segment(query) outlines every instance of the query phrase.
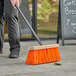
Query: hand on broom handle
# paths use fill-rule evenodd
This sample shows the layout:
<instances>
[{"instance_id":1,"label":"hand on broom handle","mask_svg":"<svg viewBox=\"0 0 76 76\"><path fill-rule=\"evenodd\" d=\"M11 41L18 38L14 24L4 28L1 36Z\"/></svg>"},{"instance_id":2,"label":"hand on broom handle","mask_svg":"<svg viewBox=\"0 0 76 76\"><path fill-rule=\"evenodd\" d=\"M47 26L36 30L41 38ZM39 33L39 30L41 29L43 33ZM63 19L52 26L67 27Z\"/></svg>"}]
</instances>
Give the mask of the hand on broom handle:
<instances>
[{"instance_id":1,"label":"hand on broom handle","mask_svg":"<svg viewBox=\"0 0 76 76\"><path fill-rule=\"evenodd\" d=\"M28 21L22 12L15 3L15 6L23 18L24 20L25 21L32 32L40 45L42 45L41 41L40 40L33 29Z\"/></svg>"}]
</instances>

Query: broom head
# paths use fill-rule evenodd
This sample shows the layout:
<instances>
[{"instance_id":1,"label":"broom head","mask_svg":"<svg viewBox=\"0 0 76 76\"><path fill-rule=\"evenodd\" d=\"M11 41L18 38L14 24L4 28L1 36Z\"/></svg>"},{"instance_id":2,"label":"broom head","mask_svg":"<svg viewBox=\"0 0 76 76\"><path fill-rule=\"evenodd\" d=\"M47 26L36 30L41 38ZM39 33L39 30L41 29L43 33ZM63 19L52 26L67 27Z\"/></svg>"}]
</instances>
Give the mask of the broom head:
<instances>
[{"instance_id":1,"label":"broom head","mask_svg":"<svg viewBox=\"0 0 76 76\"><path fill-rule=\"evenodd\" d=\"M36 46L32 46L29 48L29 52L26 59L25 64L34 65L46 63L56 62L61 60L61 59L58 48L60 46L57 44L51 44L53 45L48 45Z\"/></svg>"}]
</instances>

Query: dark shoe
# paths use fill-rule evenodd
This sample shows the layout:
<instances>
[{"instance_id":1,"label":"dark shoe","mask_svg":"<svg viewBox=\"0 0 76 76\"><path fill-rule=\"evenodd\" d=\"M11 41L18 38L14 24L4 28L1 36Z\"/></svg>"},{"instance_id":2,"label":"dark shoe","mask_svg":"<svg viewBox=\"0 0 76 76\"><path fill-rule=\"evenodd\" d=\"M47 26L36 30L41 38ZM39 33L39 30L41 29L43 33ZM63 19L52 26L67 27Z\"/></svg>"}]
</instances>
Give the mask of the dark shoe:
<instances>
[{"instance_id":1,"label":"dark shoe","mask_svg":"<svg viewBox=\"0 0 76 76\"><path fill-rule=\"evenodd\" d=\"M0 52L1 55L3 53L1 49Z\"/></svg>"},{"instance_id":2,"label":"dark shoe","mask_svg":"<svg viewBox=\"0 0 76 76\"><path fill-rule=\"evenodd\" d=\"M9 56L9 58L18 58L19 56L19 51L12 51Z\"/></svg>"}]
</instances>

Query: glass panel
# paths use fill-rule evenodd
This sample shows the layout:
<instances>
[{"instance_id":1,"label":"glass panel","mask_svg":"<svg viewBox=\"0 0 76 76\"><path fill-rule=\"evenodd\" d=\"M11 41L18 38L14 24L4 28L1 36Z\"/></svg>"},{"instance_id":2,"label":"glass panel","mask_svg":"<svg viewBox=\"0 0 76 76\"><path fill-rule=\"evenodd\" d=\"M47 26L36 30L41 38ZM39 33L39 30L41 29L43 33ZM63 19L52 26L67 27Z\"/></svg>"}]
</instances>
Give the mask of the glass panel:
<instances>
[{"instance_id":1,"label":"glass panel","mask_svg":"<svg viewBox=\"0 0 76 76\"><path fill-rule=\"evenodd\" d=\"M6 21L4 21L4 39L8 39L7 28Z\"/></svg>"},{"instance_id":2,"label":"glass panel","mask_svg":"<svg viewBox=\"0 0 76 76\"><path fill-rule=\"evenodd\" d=\"M27 26L25 22L19 13L19 21L20 31L20 35L21 39L24 38L32 38L32 36L31 32ZM29 5L28 2L29 4L28 0L24 1L26 0L22 0L22 2L20 8L24 14L31 25L32 25L31 15L30 17L29 9L27 8L29 8L28 5ZM4 22L4 30L5 36L4 34L4 39L8 39L7 29L6 22Z\"/></svg>"},{"instance_id":3,"label":"glass panel","mask_svg":"<svg viewBox=\"0 0 76 76\"><path fill-rule=\"evenodd\" d=\"M38 36L41 37L45 37L56 36L57 32L58 16L58 6L59 0L36 0L38 1L37 4L37 8L38 6L37 11L37 22L38 22L37 26ZM30 34L21 34L21 38L29 38L30 37L31 39L32 35ZM32 0L28 0L29 2L29 7L31 15L32 17ZM5 28L5 38L7 38L7 34L6 25ZM24 6L26 6L25 3L24 4L23 2Z\"/></svg>"},{"instance_id":4,"label":"glass panel","mask_svg":"<svg viewBox=\"0 0 76 76\"><path fill-rule=\"evenodd\" d=\"M41 37L45 37L49 36L47 37L52 36L56 36L57 32L57 28L58 18L58 2L59 4L58 0L38 0L38 6L37 4L38 9L37 7L38 11L37 12L38 17L37 15L38 23L38 35Z\"/></svg>"}]
</instances>

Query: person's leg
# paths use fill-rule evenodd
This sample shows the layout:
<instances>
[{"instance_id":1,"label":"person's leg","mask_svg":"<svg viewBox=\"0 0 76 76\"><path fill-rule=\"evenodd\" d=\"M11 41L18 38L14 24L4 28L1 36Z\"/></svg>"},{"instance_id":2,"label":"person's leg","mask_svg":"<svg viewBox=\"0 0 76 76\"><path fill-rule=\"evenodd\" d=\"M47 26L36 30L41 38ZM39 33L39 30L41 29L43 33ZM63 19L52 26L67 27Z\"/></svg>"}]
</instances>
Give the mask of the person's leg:
<instances>
[{"instance_id":1,"label":"person's leg","mask_svg":"<svg viewBox=\"0 0 76 76\"><path fill-rule=\"evenodd\" d=\"M3 34L4 36L4 33L3 24L4 20L2 16L0 19L0 54L2 54L3 44L4 38Z\"/></svg>"},{"instance_id":2,"label":"person's leg","mask_svg":"<svg viewBox=\"0 0 76 76\"><path fill-rule=\"evenodd\" d=\"M4 17L3 17L4 5L4 1L0 1L0 54L2 54L3 43L4 39L3 36L4 32L3 27Z\"/></svg>"},{"instance_id":3,"label":"person's leg","mask_svg":"<svg viewBox=\"0 0 76 76\"><path fill-rule=\"evenodd\" d=\"M7 22L8 32L9 41L10 47L10 52L11 52L9 56L11 58L17 58L19 56L20 48L20 36L18 22L18 13L17 9L14 8L11 3L11 0L4 0L4 8L5 18Z\"/></svg>"}]
</instances>

